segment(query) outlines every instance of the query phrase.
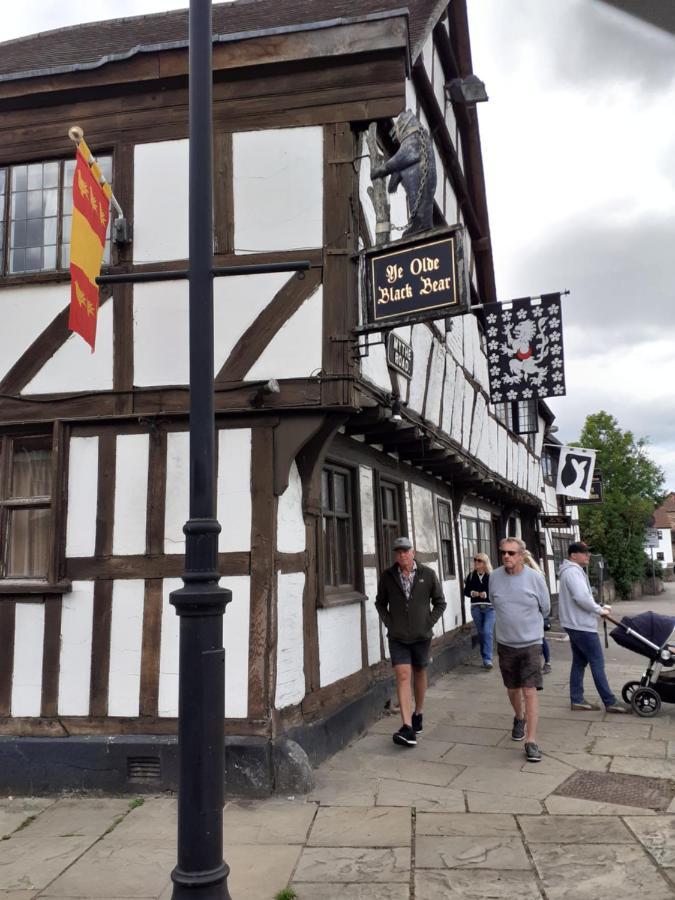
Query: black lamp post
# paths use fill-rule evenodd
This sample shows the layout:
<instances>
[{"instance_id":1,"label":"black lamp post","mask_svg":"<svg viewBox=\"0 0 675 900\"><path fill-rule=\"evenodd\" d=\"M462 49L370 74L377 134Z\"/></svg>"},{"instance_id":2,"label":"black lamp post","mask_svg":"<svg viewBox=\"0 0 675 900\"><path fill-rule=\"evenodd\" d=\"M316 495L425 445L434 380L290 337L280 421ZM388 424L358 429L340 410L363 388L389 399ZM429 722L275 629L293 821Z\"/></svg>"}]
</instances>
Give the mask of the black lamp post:
<instances>
[{"instance_id":1,"label":"black lamp post","mask_svg":"<svg viewBox=\"0 0 675 900\"><path fill-rule=\"evenodd\" d=\"M223 861L224 748L224 675L223 614L232 592L219 587L217 565L219 524L215 517L213 314L212 125L212 45L211 0L190 0L189 27L189 316L190 376L190 517L184 527L186 546L184 586L171 594L170 600L180 618L179 686L179 730L178 861L172 873L173 899L230 900L227 884L229 868Z\"/></svg>"}]
</instances>

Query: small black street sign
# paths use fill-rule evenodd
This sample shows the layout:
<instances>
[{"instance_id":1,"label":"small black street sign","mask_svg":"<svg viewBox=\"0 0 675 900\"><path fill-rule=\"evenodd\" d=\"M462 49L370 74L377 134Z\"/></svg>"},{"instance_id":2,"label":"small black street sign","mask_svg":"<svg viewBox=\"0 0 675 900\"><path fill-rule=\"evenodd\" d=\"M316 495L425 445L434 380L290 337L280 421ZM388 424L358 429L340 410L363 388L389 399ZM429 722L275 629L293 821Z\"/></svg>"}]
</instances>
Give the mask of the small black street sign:
<instances>
[{"instance_id":1,"label":"small black street sign","mask_svg":"<svg viewBox=\"0 0 675 900\"><path fill-rule=\"evenodd\" d=\"M467 292L462 288L463 258L460 229L451 229L443 233L389 245L366 253L368 300L365 318L366 330L381 323L381 327L408 324L433 319L440 319L466 312L468 305Z\"/></svg>"},{"instance_id":2,"label":"small black street sign","mask_svg":"<svg viewBox=\"0 0 675 900\"><path fill-rule=\"evenodd\" d=\"M553 515L544 515L540 516L541 525L544 527L571 527L571 515L557 514Z\"/></svg>"},{"instance_id":3,"label":"small black street sign","mask_svg":"<svg viewBox=\"0 0 675 900\"><path fill-rule=\"evenodd\" d=\"M413 368L413 350L411 345L392 332L390 332L388 337L387 346L387 361L390 366L406 378L411 380Z\"/></svg>"}]
</instances>

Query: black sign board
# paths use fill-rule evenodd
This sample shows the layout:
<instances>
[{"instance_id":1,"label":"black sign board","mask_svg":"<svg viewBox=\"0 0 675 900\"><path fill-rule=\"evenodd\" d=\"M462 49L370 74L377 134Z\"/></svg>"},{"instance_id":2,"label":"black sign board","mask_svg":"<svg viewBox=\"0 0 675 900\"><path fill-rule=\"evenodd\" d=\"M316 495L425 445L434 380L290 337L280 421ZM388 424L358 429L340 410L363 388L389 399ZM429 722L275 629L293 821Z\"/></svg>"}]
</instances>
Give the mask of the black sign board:
<instances>
[{"instance_id":1,"label":"black sign board","mask_svg":"<svg viewBox=\"0 0 675 900\"><path fill-rule=\"evenodd\" d=\"M603 502L602 489L602 479L601 475L596 473L593 477L588 498L565 498L566 505L597 504Z\"/></svg>"},{"instance_id":2,"label":"black sign board","mask_svg":"<svg viewBox=\"0 0 675 900\"><path fill-rule=\"evenodd\" d=\"M440 319L466 312L468 305L468 292L464 286L464 260L460 229L456 228L408 241L401 241L383 248L377 248L366 253L368 296L364 330L380 329L432 319Z\"/></svg>"},{"instance_id":3,"label":"black sign board","mask_svg":"<svg viewBox=\"0 0 675 900\"><path fill-rule=\"evenodd\" d=\"M541 515L540 519L543 527L571 527L571 515L557 514L553 514L551 515Z\"/></svg>"},{"instance_id":4,"label":"black sign board","mask_svg":"<svg viewBox=\"0 0 675 900\"><path fill-rule=\"evenodd\" d=\"M413 353L412 346L393 332L390 332L388 337L387 346L387 361L390 366L406 378L411 380L413 367Z\"/></svg>"}]
</instances>

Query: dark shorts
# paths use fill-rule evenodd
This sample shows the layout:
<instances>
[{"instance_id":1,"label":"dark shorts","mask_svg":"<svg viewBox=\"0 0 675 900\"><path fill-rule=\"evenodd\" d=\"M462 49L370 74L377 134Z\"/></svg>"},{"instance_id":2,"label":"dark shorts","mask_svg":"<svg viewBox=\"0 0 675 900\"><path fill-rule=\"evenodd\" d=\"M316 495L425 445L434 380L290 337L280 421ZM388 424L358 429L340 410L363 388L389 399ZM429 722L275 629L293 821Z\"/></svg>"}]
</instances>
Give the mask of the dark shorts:
<instances>
[{"instance_id":1,"label":"dark shorts","mask_svg":"<svg viewBox=\"0 0 675 900\"><path fill-rule=\"evenodd\" d=\"M521 648L515 648L497 643L499 665L504 685L509 689L514 689L531 687L541 689L543 685L543 680L541 668L541 643Z\"/></svg>"},{"instance_id":2,"label":"dark shorts","mask_svg":"<svg viewBox=\"0 0 675 900\"><path fill-rule=\"evenodd\" d=\"M431 639L423 640L411 643L405 643L389 638L388 641L392 666L401 665L411 665L418 668L423 668L428 666L429 662L429 651L431 643Z\"/></svg>"}]
</instances>

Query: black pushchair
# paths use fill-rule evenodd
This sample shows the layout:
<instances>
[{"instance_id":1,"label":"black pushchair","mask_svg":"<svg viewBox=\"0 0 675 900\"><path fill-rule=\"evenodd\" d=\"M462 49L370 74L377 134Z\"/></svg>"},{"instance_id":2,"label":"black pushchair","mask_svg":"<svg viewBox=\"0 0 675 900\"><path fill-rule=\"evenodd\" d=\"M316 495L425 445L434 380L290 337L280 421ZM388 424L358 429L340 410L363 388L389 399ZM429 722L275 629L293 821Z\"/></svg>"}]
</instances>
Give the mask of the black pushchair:
<instances>
[{"instance_id":1,"label":"black pushchair","mask_svg":"<svg viewBox=\"0 0 675 900\"><path fill-rule=\"evenodd\" d=\"M675 703L675 638L671 637L675 628L675 618L661 615L650 611L631 617L624 616L619 622L609 616L605 617L616 626L610 633L614 641L621 646L648 658L649 663L641 679L627 682L622 688L622 697L639 716L648 717L656 715L660 709L662 702ZM664 672L665 668L673 671Z\"/></svg>"}]
</instances>

